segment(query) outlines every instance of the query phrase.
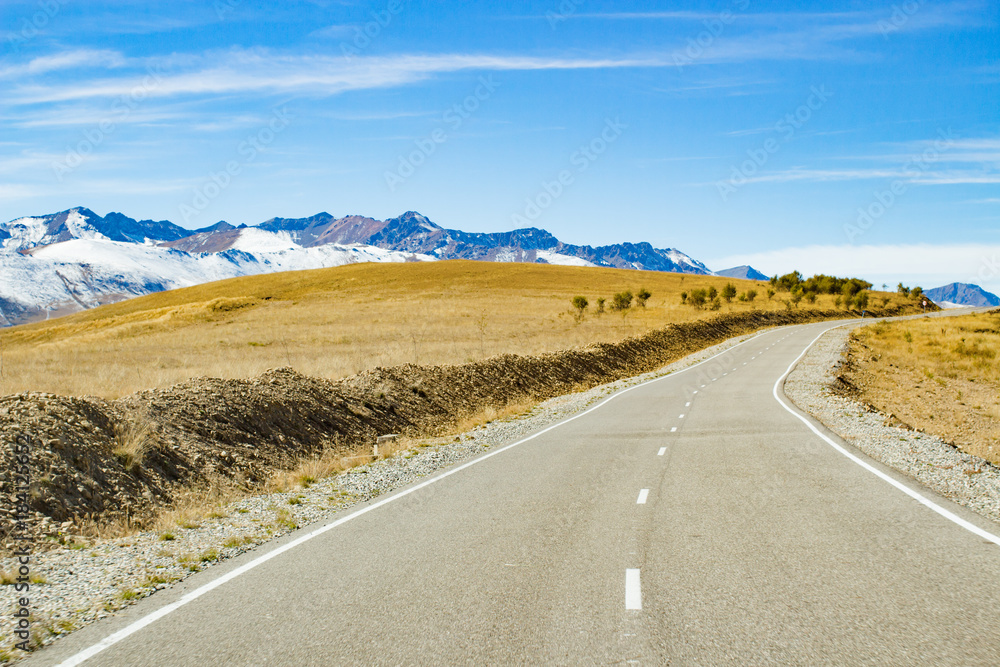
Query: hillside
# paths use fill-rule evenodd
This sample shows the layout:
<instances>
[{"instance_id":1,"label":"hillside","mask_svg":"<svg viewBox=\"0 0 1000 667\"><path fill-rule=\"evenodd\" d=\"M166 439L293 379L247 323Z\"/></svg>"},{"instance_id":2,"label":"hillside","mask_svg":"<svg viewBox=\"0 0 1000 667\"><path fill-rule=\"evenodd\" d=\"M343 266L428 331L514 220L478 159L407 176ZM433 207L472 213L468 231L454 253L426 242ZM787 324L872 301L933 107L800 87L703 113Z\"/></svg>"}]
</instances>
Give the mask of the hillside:
<instances>
[{"instance_id":1,"label":"hillside","mask_svg":"<svg viewBox=\"0 0 1000 667\"><path fill-rule=\"evenodd\" d=\"M198 230L187 230L168 221L135 220L117 212L102 217L86 208L79 207L58 213L0 223L0 326L28 323L146 294L241 276L332 267L361 262L406 262L460 259L495 262L519 262L577 266L595 266L711 275L703 264L674 248L659 249L646 242L598 246L564 244L544 229L528 228L495 233L472 233L441 227L413 210L385 221L357 215L336 218L325 211L306 218L273 218L254 226L234 226L224 221Z\"/></svg>"},{"instance_id":2,"label":"hillside","mask_svg":"<svg viewBox=\"0 0 1000 667\"><path fill-rule=\"evenodd\" d=\"M720 290L731 281L740 292L755 288L759 295L754 302L723 302L719 312L786 310L782 291L769 301L766 284L709 276L580 267L451 261L401 264L356 264L335 268L244 277L149 295L39 323L0 330L3 359L0 395L28 391L113 398L144 389L171 385L198 376L244 378L287 365L306 375L336 379L371 369L402 364L458 364L504 353L539 354L597 342L615 341L669 324L721 314L681 303L680 292L713 286ZM617 313L595 314L598 296L610 300L615 293L644 287L653 293L646 308L633 307L625 317ZM576 323L569 304L577 294L591 301L582 322ZM885 299L887 309L913 304L894 294L872 296L873 306ZM833 297L823 294L809 308L834 309Z\"/></svg>"},{"instance_id":3,"label":"hillside","mask_svg":"<svg viewBox=\"0 0 1000 667\"><path fill-rule=\"evenodd\" d=\"M958 317L925 319L879 324L860 329L852 335L848 357L841 379L845 391L910 427L940 436L967 453L983 458L994 464L1000 464L1000 369L997 364L1000 353L1000 310Z\"/></svg>"}]
</instances>

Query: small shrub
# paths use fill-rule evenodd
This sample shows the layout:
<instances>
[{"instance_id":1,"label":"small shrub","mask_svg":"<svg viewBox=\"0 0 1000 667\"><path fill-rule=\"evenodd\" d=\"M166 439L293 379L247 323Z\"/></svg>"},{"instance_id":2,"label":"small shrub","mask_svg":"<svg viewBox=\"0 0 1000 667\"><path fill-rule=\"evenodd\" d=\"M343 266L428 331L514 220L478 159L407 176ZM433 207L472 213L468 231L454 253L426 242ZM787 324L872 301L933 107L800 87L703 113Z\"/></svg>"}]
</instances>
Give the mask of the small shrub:
<instances>
[{"instance_id":1,"label":"small shrub","mask_svg":"<svg viewBox=\"0 0 1000 667\"><path fill-rule=\"evenodd\" d=\"M572 306L575 312L574 316L577 322L583 321L585 311L590 304L585 296L575 296L572 300Z\"/></svg>"},{"instance_id":2,"label":"small shrub","mask_svg":"<svg viewBox=\"0 0 1000 667\"><path fill-rule=\"evenodd\" d=\"M720 298L716 296L711 303L709 309L712 311L717 311L721 309L722 305Z\"/></svg>"},{"instance_id":3,"label":"small shrub","mask_svg":"<svg viewBox=\"0 0 1000 667\"><path fill-rule=\"evenodd\" d=\"M716 299L718 295L718 290L713 286L708 288L707 297L710 302Z\"/></svg>"},{"instance_id":4,"label":"small shrub","mask_svg":"<svg viewBox=\"0 0 1000 667\"><path fill-rule=\"evenodd\" d=\"M686 291L682 291L680 297L681 295L681 304L685 304L687 302L688 298L688 294Z\"/></svg>"},{"instance_id":5,"label":"small shrub","mask_svg":"<svg viewBox=\"0 0 1000 667\"><path fill-rule=\"evenodd\" d=\"M749 289L746 293L746 300L749 302L753 302L758 295L758 292L754 289Z\"/></svg>"},{"instance_id":6,"label":"small shrub","mask_svg":"<svg viewBox=\"0 0 1000 667\"><path fill-rule=\"evenodd\" d=\"M634 297L631 291L627 290L623 292L617 293L613 296L611 309L617 312L621 312L629 310L632 306L632 302Z\"/></svg>"},{"instance_id":7,"label":"small shrub","mask_svg":"<svg viewBox=\"0 0 1000 667\"><path fill-rule=\"evenodd\" d=\"M727 283L723 289L721 295L724 300L728 303L731 303L732 299L736 296L737 290L735 286L731 283Z\"/></svg>"},{"instance_id":8,"label":"small shrub","mask_svg":"<svg viewBox=\"0 0 1000 667\"><path fill-rule=\"evenodd\" d=\"M643 287L637 293L635 297L636 298L636 302L639 307L645 308L648 300L652 295L647 289Z\"/></svg>"},{"instance_id":9,"label":"small shrub","mask_svg":"<svg viewBox=\"0 0 1000 667\"><path fill-rule=\"evenodd\" d=\"M708 291L704 289L696 289L691 292L689 299L690 303L695 307L699 309L703 308L708 299Z\"/></svg>"},{"instance_id":10,"label":"small shrub","mask_svg":"<svg viewBox=\"0 0 1000 667\"><path fill-rule=\"evenodd\" d=\"M605 307L606 299L603 297L598 297L596 300L597 305L596 312L599 315L605 313Z\"/></svg>"}]
</instances>

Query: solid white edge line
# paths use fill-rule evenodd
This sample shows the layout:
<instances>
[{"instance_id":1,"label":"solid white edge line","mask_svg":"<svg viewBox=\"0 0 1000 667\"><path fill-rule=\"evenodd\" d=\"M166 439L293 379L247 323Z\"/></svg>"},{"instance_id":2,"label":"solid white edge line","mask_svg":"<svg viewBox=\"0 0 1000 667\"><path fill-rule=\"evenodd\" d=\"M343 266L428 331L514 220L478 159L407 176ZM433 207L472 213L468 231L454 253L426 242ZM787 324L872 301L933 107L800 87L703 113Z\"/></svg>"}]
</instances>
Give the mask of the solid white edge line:
<instances>
[{"instance_id":1,"label":"solid white edge line","mask_svg":"<svg viewBox=\"0 0 1000 667\"><path fill-rule=\"evenodd\" d=\"M649 489L641 489L638 496L636 504L646 504L649 492Z\"/></svg>"},{"instance_id":2,"label":"solid white edge line","mask_svg":"<svg viewBox=\"0 0 1000 667\"><path fill-rule=\"evenodd\" d=\"M853 454L824 434L808 419L785 403L779 395L779 391L788 375L811 348L821 337L830 331L845 325L840 325L826 329L820 333L803 351L776 382L773 388L773 396L784 409L804 423L811 431L825 442L850 460L898 489L923 505L976 535L988 541L1000 546L1000 537L982 529L941 506Z\"/></svg>"},{"instance_id":3,"label":"solid white edge line","mask_svg":"<svg viewBox=\"0 0 1000 667\"><path fill-rule=\"evenodd\" d=\"M625 606L627 610L642 610L642 600L640 576L640 569L626 569L626 583Z\"/></svg>"},{"instance_id":4,"label":"solid white edge line","mask_svg":"<svg viewBox=\"0 0 1000 667\"><path fill-rule=\"evenodd\" d=\"M667 448L665 447L661 447L659 450L657 455L660 456L664 456L666 452Z\"/></svg>"},{"instance_id":5,"label":"solid white edge line","mask_svg":"<svg viewBox=\"0 0 1000 667\"><path fill-rule=\"evenodd\" d=\"M754 334L739 343L688 367L623 389L585 411L543 429L527 437L481 456L442 473L414 486L371 504L335 521L320 527L286 544L260 556L224 575L191 591L178 600L141 618L97 643L75 654L58 664L58 667L74 667L176 610L224 584L268 561L328 531L377 508L399 499L456 473L524 443L582 417L602 407L611 401L637 388L679 375L729 352L760 336L770 333L774 329Z\"/></svg>"}]
</instances>

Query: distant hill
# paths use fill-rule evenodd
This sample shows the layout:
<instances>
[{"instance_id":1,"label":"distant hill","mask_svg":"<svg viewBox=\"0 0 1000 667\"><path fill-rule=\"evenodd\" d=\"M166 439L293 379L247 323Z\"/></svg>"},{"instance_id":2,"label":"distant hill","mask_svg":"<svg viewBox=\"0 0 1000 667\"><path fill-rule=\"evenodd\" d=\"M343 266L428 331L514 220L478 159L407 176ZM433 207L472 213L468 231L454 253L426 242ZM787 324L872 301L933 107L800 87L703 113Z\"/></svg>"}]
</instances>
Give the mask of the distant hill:
<instances>
[{"instance_id":1,"label":"distant hill","mask_svg":"<svg viewBox=\"0 0 1000 667\"><path fill-rule=\"evenodd\" d=\"M715 272L719 276L734 278L762 281L766 281L770 278L752 267L747 265L739 266Z\"/></svg>"},{"instance_id":2,"label":"distant hill","mask_svg":"<svg viewBox=\"0 0 1000 667\"><path fill-rule=\"evenodd\" d=\"M976 284L953 283L948 285L928 290L924 293L937 304L953 304L967 306L1000 306L1000 297L992 293L986 291Z\"/></svg>"}]
</instances>

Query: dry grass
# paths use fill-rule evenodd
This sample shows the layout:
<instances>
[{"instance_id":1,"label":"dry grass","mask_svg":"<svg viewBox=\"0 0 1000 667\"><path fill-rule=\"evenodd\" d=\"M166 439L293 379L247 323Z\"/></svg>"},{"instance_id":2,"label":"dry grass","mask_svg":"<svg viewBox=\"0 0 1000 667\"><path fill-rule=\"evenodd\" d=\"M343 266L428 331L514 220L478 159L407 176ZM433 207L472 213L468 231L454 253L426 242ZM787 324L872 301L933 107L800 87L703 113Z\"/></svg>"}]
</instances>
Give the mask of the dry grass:
<instances>
[{"instance_id":1,"label":"dry grass","mask_svg":"<svg viewBox=\"0 0 1000 667\"><path fill-rule=\"evenodd\" d=\"M864 400L914 427L943 437L969 453L1000 465L1000 310L989 313L950 318L928 318L892 323L880 323L861 329L853 335L852 348L858 369L856 378L861 386Z\"/></svg>"},{"instance_id":2,"label":"dry grass","mask_svg":"<svg viewBox=\"0 0 1000 667\"><path fill-rule=\"evenodd\" d=\"M240 278L142 297L53 320L0 330L0 346L4 351L4 372L0 382L0 394L35 391L114 398L147 388L167 386L196 376L251 377L273 367L290 366L305 374L335 379L376 367L406 363L429 364L463 363L502 353L535 354L596 342L611 342L671 323L716 315L681 303L680 292L732 283L741 291L757 289L757 301L723 303L721 312L784 309L783 294L767 299L767 284L694 275L545 265L451 261L434 263L368 264ZM617 292L643 287L653 293L646 308L633 308L626 317L616 313L595 314L597 297L610 298ZM571 299L579 294L591 302L581 322L572 315ZM833 308L833 297L821 296L815 304L801 303L802 307ZM884 295L895 304L900 297Z\"/></svg>"},{"instance_id":3,"label":"dry grass","mask_svg":"<svg viewBox=\"0 0 1000 667\"><path fill-rule=\"evenodd\" d=\"M136 412L114 424L114 445L113 454L127 469L141 465L143 459L148 452L160 445L153 423L145 412Z\"/></svg>"}]
</instances>

